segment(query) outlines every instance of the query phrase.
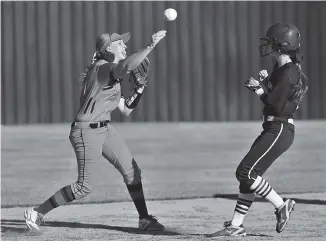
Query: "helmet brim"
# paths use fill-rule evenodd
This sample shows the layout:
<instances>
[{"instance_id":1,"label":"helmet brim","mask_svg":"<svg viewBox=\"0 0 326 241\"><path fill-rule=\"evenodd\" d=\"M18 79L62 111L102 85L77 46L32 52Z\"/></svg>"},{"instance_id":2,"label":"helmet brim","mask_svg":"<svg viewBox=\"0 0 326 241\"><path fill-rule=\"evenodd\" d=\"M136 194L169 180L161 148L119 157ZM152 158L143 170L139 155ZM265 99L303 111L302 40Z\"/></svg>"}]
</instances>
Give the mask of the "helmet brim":
<instances>
[{"instance_id":1,"label":"helmet brim","mask_svg":"<svg viewBox=\"0 0 326 241\"><path fill-rule=\"evenodd\" d=\"M124 44L125 43L129 41L131 35L130 32L128 32L121 35L116 33L113 33L111 36L111 41L114 42L119 40L123 40Z\"/></svg>"},{"instance_id":2,"label":"helmet brim","mask_svg":"<svg viewBox=\"0 0 326 241\"><path fill-rule=\"evenodd\" d=\"M276 39L270 37L264 36L266 37L259 37L260 40L267 41L271 41Z\"/></svg>"}]
</instances>

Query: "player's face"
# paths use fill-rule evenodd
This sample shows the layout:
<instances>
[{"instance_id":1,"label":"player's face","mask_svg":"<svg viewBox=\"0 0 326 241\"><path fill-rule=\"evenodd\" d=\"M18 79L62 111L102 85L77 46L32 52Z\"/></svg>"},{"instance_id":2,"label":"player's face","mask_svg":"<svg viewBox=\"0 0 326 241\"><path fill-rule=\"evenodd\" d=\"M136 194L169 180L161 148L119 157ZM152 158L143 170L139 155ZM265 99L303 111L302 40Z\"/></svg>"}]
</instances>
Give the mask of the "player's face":
<instances>
[{"instance_id":1,"label":"player's face","mask_svg":"<svg viewBox=\"0 0 326 241\"><path fill-rule=\"evenodd\" d=\"M273 53L272 42L266 41L264 40L260 46L259 47L261 57L263 57L271 55L272 51Z\"/></svg>"},{"instance_id":2,"label":"player's face","mask_svg":"<svg viewBox=\"0 0 326 241\"><path fill-rule=\"evenodd\" d=\"M117 40L119 41L112 42L111 47L111 52L115 55L115 59L119 61L126 58L127 56L126 51L127 47L123 41L124 40Z\"/></svg>"}]
</instances>

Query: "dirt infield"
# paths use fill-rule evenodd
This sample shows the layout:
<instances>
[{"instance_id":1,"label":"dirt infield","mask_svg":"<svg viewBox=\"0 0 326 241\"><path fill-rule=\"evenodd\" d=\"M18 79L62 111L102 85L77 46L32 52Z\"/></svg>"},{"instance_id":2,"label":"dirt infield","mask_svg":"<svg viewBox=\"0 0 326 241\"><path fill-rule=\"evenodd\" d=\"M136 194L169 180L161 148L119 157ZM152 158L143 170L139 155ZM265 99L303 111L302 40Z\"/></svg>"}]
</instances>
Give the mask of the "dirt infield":
<instances>
[{"instance_id":1,"label":"dirt infield","mask_svg":"<svg viewBox=\"0 0 326 241\"><path fill-rule=\"evenodd\" d=\"M2 126L1 181L1 232L2 240L172 240L210 240L202 235L221 229L223 222L231 218L238 188L234 173L236 167L249 148L254 139L261 132L261 123L256 122L246 123L233 123L133 124L115 124L116 128L125 139L142 170L145 194L147 198L150 212L158 216L159 220L169 228L165 233L148 234L142 233L137 229L137 214L131 202L119 173L104 159L95 164L98 173L96 180L98 184L91 195L80 201L57 209L46 216L46 225L42 229L42 233L36 235L28 232L24 224L23 211L27 207L39 204L61 187L74 181L76 177L76 161L68 139L69 125ZM273 207L268 203L259 201L254 204L245 221L245 226L249 236L240 240L326 240L324 233L326 224L326 183L324 175L326 168L325 162L326 150L326 122L319 121L309 122L298 121L296 125L296 138L292 148L276 161L265 177L277 191L284 194L283 196L297 198L297 205L289 224L283 234L275 233L275 219Z\"/></svg>"},{"instance_id":2,"label":"dirt infield","mask_svg":"<svg viewBox=\"0 0 326 241\"><path fill-rule=\"evenodd\" d=\"M159 233L143 233L137 229L137 214L131 202L126 202L106 204L80 205L72 205L61 207L49 214L46 219L46 224L42 228L42 234L33 234L28 231L22 218L23 208L2 209L2 240L23 240L30 241L45 240L49 241L66 240L161 240L213 240L203 235L214 232L221 228L224 221L230 218L236 201L209 198L204 199L157 201L148 202L149 210L157 215L162 223L166 225L167 231ZM253 204L252 208L245 220L245 225L248 236L240 240L273 240L314 241L323 240L324 233L322 230L326 223L326 206L297 204L287 228L280 235L275 232L275 219L273 207L268 203L257 203ZM234 238L225 240L239 240Z\"/></svg>"}]
</instances>

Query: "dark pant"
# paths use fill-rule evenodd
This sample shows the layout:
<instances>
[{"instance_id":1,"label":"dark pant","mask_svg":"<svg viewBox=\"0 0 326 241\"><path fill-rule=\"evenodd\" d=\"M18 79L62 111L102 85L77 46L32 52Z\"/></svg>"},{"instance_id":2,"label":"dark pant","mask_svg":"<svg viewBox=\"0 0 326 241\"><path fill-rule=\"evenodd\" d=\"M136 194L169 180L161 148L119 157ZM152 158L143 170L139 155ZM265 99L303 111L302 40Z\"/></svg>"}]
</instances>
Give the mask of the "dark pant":
<instances>
[{"instance_id":1,"label":"dark pant","mask_svg":"<svg viewBox=\"0 0 326 241\"><path fill-rule=\"evenodd\" d=\"M294 125L286 122L270 121L272 122L264 122L262 126L263 126L263 130L254 142L246 156L243 159L239 165L236 171L236 177L240 183L240 187L239 188L241 193L250 193L252 192L249 188L254 182L257 176L262 176L275 160L291 146L293 142L294 138Z\"/></svg>"}]
</instances>

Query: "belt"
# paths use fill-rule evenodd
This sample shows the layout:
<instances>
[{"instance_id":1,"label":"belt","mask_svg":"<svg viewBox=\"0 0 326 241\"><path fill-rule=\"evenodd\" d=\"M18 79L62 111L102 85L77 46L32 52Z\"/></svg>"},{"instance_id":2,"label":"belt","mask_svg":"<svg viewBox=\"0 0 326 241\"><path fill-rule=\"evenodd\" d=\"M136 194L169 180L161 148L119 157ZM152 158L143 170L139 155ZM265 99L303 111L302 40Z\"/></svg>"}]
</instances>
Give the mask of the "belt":
<instances>
[{"instance_id":1,"label":"belt","mask_svg":"<svg viewBox=\"0 0 326 241\"><path fill-rule=\"evenodd\" d=\"M76 127L79 128L89 128L94 129L103 127L107 126L108 123L110 123L110 120L104 120L106 121L92 122L73 122L71 125L72 128Z\"/></svg>"},{"instance_id":2,"label":"belt","mask_svg":"<svg viewBox=\"0 0 326 241\"><path fill-rule=\"evenodd\" d=\"M264 122L276 121L287 122L293 124L294 124L294 122L293 118L280 117L270 116L264 116L263 118Z\"/></svg>"}]
</instances>

